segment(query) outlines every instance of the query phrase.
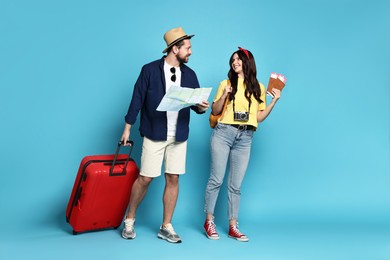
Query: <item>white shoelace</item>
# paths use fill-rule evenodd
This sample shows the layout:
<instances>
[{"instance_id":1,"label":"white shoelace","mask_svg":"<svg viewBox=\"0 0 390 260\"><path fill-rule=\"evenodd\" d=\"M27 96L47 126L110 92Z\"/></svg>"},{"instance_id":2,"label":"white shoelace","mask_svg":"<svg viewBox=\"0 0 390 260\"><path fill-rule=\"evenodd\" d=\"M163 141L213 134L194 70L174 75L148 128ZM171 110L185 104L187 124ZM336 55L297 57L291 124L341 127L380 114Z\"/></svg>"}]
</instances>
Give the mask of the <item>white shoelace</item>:
<instances>
[{"instance_id":1,"label":"white shoelace","mask_svg":"<svg viewBox=\"0 0 390 260\"><path fill-rule=\"evenodd\" d=\"M127 219L124 221L126 230L133 230L134 228L135 219Z\"/></svg>"},{"instance_id":2,"label":"white shoelace","mask_svg":"<svg viewBox=\"0 0 390 260\"><path fill-rule=\"evenodd\" d=\"M172 234L176 235L176 232L174 230L172 225L171 224L168 224L164 225L165 228L166 229Z\"/></svg>"},{"instance_id":3,"label":"white shoelace","mask_svg":"<svg viewBox=\"0 0 390 260\"><path fill-rule=\"evenodd\" d=\"M213 233L217 233L216 228L216 226L214 222L210 220L209 222L208 220L208 231L212 231L209 233L215 234Z\"/></svg>"},{"instance_id":4,"label":"white shoelace","mask_svg":"<svg viewBox=\"0 0 390 260\"><path fill-rule=\"evenodd\" d=\"M244 234L239 231L238 227L238 223L237 221L236 225L232 226L233 231L238 235L241 236L246 236Z\"/></svg>"}]
</instances>

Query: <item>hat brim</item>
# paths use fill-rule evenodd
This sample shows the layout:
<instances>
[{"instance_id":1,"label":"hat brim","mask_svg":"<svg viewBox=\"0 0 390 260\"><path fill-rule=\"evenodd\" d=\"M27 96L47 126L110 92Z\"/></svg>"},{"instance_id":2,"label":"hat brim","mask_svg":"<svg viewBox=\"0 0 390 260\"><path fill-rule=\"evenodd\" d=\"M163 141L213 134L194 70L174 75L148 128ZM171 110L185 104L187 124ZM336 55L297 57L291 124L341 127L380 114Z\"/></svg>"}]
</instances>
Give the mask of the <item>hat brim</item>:
<instances>
[{"instance_id":1,"label":"hat brim","mask_svg":"<svg viewBox=\"0 0 390 260\"><path fill-rule=\"evenodd\" d=\"M168 49L177 43L182 40L189 39L190 39L194 36L196 35L185 35L177 39L168 45L162 52L165 53L169 50Z\"/></svg>"}]
</instances>

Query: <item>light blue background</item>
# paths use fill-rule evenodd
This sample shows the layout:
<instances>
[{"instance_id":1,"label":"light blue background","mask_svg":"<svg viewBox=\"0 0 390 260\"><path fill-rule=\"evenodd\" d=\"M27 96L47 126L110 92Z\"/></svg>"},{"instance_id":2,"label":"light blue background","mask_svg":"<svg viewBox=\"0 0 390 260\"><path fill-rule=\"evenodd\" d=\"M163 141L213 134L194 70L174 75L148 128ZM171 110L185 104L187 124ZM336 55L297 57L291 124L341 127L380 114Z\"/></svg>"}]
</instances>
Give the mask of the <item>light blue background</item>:
<instances>
[{"instance_id":1,"label":"light blue background","mask_svg":"<svg viewBox=\"0 0 390 260\"><path fill-rule=\"evenodd\" d=\"M164 259L210 259L227 257L248 259L390 259L390 165L389 160L390 0L257 1L253 0L231 1L98 1L0 0L0 114L1 118L0 237L0 259L126 259L155 256ZM261 125L254 138L251 161L242 189L241 228L252 240L245 245L227 238L226 191L221 192L215 220L221 235L221 241L208 241L203 234L203 194L208 175L210 130L207 115L192 115L188 148L187 173L180 181L180 195L173 222L184 242L180 245L173 245L157 240L156 235L162 216L161 196L164 183L162 178L155 180L139 209L137 219L137 240L124 242L117 231L94 232L72 237L70 227L65 221L65 210L81 158L87 155L113 153L123 129L123 118L127 110L135 81L143 64L162 57L164 47L163 34L169 29L181 25L188 34L195 34L189 66L196 71L202 87L213 87L212 97L220 81L227 77L229 56L239 46L250 49L256 58L259 80L267 85L269 74L274 71L285 74L288 80L281 99L268 119ZM135 142L134 159L139 163L141 144L137 123L130 136Z\"/></svg>"}]
</instances>

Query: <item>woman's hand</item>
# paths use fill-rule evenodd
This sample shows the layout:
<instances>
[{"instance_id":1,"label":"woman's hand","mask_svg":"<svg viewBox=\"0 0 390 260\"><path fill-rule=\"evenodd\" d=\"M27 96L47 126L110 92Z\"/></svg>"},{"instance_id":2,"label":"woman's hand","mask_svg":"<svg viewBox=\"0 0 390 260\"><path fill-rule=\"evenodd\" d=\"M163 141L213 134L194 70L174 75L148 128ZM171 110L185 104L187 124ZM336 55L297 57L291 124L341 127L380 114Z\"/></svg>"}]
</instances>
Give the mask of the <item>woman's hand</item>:
<instances>
[{"instance_id":1,"label":"woman's hand","mask_svg":"<svg viewBox=\"0 0 390 260\"><path fill-rule=\"evenodd\" d=\"M281 95L281 91L275 88L274 87L271 91L271 93L273 96L272 100L269 105L268 104L264 110L259 110L257 113L257 120L259 123L263 121L268 117L276 103L279 99Z\"/></svg>"},{"instance_id":2,"label":"woman's hand","mask_svg":"<svg viewBox=\"0 0 390 260\"><path fill-rule=\"evenodd\" d=\"M232 92L232 88L230 84L229 84L225 87L223 95L224 99L225 98Z\"/></svg>"},{"instance_id":3,"label":"woman's hand","mask_svg":"<svg viewBox=\"0 0 390 260\"><path fill-rule=\"evenodd\" d=\"M276 102L280 99L281 95L281 91L279 89L273 88L271 92L273 96L272 101Z\"/></svg>"}]
</instances>

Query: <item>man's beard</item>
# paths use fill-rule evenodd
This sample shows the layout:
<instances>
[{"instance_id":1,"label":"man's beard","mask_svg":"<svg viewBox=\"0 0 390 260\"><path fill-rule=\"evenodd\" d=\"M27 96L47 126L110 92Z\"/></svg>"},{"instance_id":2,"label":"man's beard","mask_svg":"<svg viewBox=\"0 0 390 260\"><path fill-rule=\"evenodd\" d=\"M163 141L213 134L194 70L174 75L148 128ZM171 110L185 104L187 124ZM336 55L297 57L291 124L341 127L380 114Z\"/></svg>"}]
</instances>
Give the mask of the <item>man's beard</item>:
<instances>
[{"instance_id":1,"label":"man's beard","mask_svg":"<svg viewBox=\"0 0 390 260\"><path fill-rule=\"evenodd\" d=\"M181 63L179 64L187 63L189 59L189 57L187 56L183 57L183 58L179 56L177 56L177 60Z\"/></svg>"}]
</instances>

